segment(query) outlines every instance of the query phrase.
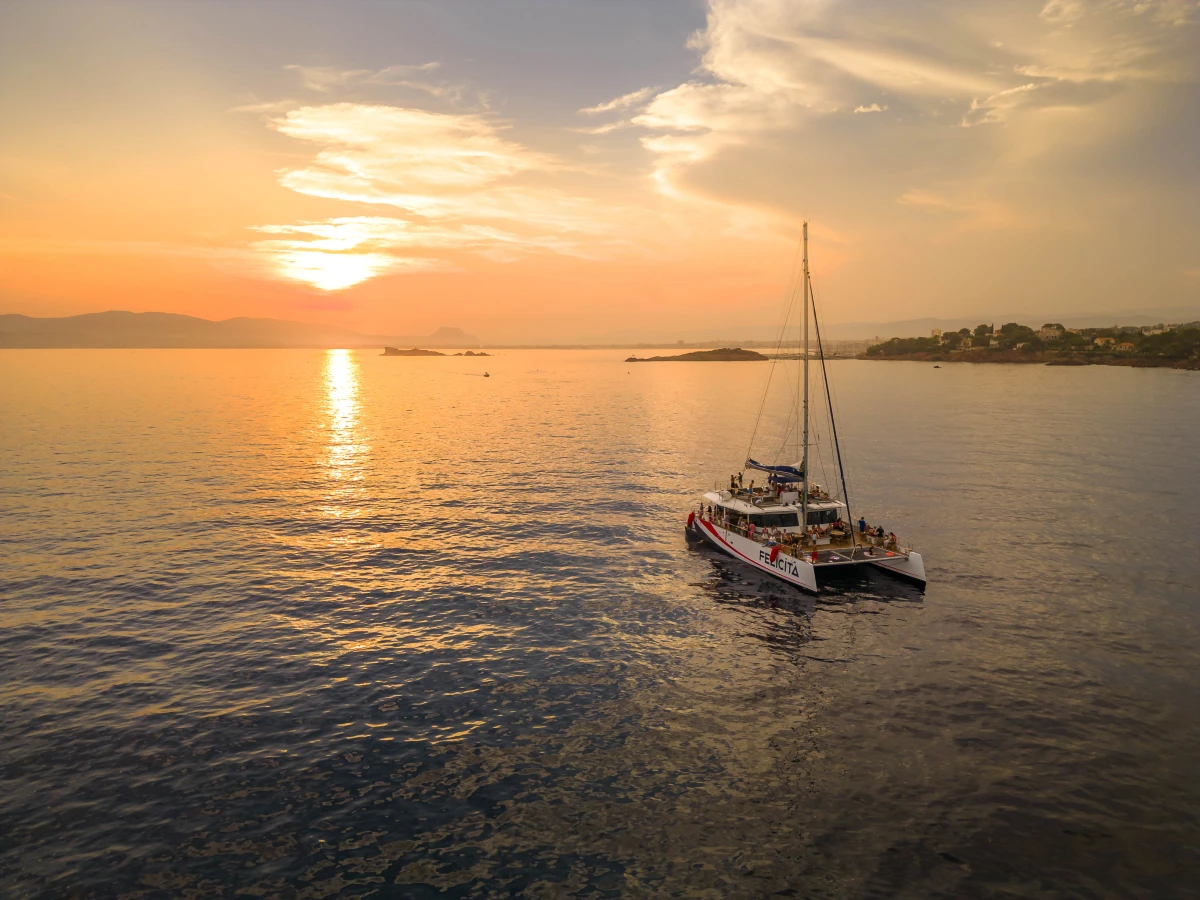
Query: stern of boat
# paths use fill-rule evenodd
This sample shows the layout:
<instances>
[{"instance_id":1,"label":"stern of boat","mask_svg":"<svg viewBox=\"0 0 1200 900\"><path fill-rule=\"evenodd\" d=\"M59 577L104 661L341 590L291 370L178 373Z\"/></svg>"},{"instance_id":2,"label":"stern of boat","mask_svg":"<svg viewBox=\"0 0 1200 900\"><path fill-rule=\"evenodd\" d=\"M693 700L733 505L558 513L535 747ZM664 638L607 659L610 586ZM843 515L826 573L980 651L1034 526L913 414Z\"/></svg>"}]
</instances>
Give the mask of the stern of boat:
<instances>
[{"instance_id":1,"label":"stern of boat","mask_svg":"<svg viewBox=\"0 0 1200 900\"><path fill-rule=\"evenodd\" d=\"M906 556L896 557L879 560L872 562L876 566L918 583L923 587L927 582L922 555L909 549Z\"/></svg>"}]
</instances>

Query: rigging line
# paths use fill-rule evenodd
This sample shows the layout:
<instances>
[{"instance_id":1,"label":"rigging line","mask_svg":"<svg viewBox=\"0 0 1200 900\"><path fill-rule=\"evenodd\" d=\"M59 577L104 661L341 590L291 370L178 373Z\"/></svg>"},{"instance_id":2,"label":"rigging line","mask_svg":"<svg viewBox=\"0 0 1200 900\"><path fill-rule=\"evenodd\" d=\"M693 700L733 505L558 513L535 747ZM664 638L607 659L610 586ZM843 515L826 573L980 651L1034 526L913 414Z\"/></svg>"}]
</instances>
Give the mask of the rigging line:
<instances>
[{"instance_id":1,"label":"rigging line","mask_svg":"<svg viewBox=\"0 0 1200 900\"><path fill-rule=\"evenodd\" d=\"M776 462L782 461L786 462L788 458L786 452L788 441L794 436L799 436L800 421L793 417L789 417L780 440L780 445L774 456ZM783 370L789 393L789 410L798 409L802 387L797 373L793 373L792 367L786 365ZM793 374L798 376L793 380Z\"/></svg>"},{"instance_id":2,"label":"rigging line","mask_svg":"<svg viewBox=\"0 0 1200 900\"><path fill-rule=\"evenodd\" d=\"M829 411L832 436L840 476L842 483L843 494L852 541L852 556L856 546L856 542L852 516L842 460L834 415L824 352L816 310L815 296L810 279L809 286L810 294L813 304L813 318L821 362L822 372Z\"/></svg>"},{"instance_id":3,"label":"rigging line","mask_svg":"<svg viewBox=\"0 0 1200 900\"><path fill-rule=\"evenodd\" d=\"M775 368L779 361L778 357L785 337L788 323L795 305L796 283L796 265L800 255L800 245L798 245L793 260L787 295L787 304L784 317L776 347L775 355L771 362L766 386L765 386L748 447L744 458L749 458L753 448L754 442L761 420Z\"/></svg>"},{"instance_id":4,"label":"rigging line","mask_svg":"<svg viewBox=\"0 0 1200 900\"><path fill-rule=\"evenodd\" d=\"M828 385L830 390L831 406L830 413L832 417L840 417L840 399L832 394L837 393L832 390L832 381ZM854 476L848 476L843 470L841 474L843 481L848 487L848 482ZM810 286L811 289L811 281Z\"/></svg>"}]
</instances>

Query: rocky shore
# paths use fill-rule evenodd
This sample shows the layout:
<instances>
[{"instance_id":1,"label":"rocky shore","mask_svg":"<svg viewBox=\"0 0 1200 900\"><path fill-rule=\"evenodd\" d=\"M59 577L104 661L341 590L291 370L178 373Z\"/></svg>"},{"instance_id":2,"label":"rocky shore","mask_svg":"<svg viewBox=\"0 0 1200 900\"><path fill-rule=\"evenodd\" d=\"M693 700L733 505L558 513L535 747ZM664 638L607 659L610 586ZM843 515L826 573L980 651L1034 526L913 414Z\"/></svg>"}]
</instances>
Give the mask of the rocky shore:
<instances>
[{"instance_id":1,"label":"rocky shore","mask_svg":"<svg viewBox=\"0 0 1200 900\"><path fill-rule=\"evenodd\" d=\"M674 356L658 356L646 358L640 358L633 356L627 358L624 362L681 361L766 361L768 357L755 351L738 348L719 348L721 349L695 351Z\"/></svg>"}]
</instances>

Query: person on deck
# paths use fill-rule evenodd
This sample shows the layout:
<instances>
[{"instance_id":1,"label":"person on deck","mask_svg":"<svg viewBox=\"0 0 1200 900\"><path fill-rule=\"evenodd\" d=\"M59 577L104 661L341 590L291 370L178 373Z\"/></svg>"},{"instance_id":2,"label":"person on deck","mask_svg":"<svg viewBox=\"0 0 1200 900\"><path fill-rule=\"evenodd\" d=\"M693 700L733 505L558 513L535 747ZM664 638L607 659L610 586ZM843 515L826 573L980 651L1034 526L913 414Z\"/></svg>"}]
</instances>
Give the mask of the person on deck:
<instances>
[{"instance_id":1,"label":"person on deck","mask_svg":"<svg viewBox=\"0 0 1200 900\"><path fill-rule=\"evenodd\" d=\"M865 521L865 517L861 517L858 523L860 534L864 534L867 528L867 524Z\"/></svg>"}]
</instances>

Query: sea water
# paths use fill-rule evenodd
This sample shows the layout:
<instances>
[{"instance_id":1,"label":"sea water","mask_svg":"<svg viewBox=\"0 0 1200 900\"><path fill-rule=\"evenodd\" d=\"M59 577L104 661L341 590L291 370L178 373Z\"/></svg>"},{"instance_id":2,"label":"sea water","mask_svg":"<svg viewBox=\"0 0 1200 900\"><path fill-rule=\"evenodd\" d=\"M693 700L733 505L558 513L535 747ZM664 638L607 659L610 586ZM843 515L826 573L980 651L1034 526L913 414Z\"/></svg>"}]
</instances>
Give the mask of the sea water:
<instances>
[{"instance_id":1,"label":"sea water","mask_svg":"<svg viewBox=\"0 0 1200 900\"><path fill-rule=\"evenodd\" d=\"M624 364L622 351L501 351L491 358L383 358L374 352L235 350L4 351L0 361L0 893L7 897L410 896L1189 897L1200 887L1200 590L1200 374L1168 370L838 361L829 364L852 509L925 554L927 592L879 573L847 573L812 598L684 542L686 513L745 459L769 363ZM765 407L759 437L787 456L787 396ZM838 487L824 425L813 471Z\"/></svg>"}]
</instances>

